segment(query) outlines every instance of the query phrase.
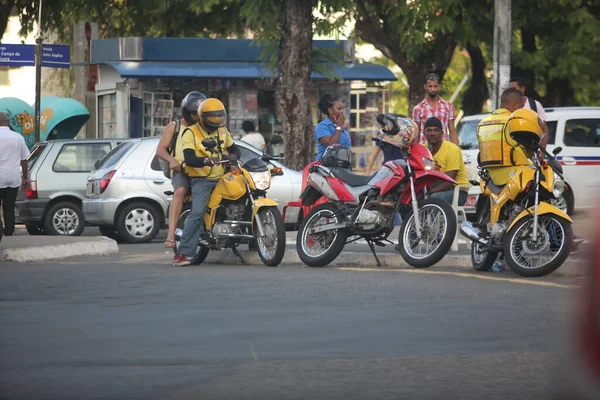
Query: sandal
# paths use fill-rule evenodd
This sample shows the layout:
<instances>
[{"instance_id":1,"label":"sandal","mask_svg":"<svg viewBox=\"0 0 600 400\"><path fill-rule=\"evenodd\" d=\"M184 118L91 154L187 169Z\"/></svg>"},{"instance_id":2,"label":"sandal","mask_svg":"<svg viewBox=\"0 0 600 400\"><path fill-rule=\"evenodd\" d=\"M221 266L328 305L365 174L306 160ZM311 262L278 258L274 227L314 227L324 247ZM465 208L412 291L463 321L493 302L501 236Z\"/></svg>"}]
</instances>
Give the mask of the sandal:
<instances>
[{"instance_id":1,"label":"sandal","mask_svg":"<svg viewBox=\"0 0 600 400\"><path fill-rule=\"evenodd\" d=\"M164 247L167 248L175 248L176 246L175 240L166 240L164 243Z\"/></svg>"}]
</instances>

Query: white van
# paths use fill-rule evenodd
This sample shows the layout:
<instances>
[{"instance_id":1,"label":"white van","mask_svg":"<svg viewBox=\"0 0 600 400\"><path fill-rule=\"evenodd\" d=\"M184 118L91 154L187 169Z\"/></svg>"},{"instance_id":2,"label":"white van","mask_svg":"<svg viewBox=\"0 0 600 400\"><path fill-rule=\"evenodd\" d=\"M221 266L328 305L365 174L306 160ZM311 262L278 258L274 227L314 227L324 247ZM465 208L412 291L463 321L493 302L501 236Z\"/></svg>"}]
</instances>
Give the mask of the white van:
<instances>
[{"instance_id":1,"label":"white van","mask_svg":"<svg viewBox=\"0 0 600 400\"><path fill-rule=\"evenodd\" d=\"M550 134L547 151L551 152L554 148L560 146L563 150L557 157L563 166L565 179L571 190L566 191L563 198L556 201L555 205L570 214L576 209L588 208L596 205L600 187L600 107L558 107L545 109L548 118L547 123ZM477 124L488 114L478 114L471 116L465 117L458 122L457 131L466 166L469 172L469 179L478 180L477 158L478 146L476 132ZM480 192L479 187L472 187L465 205L467 214L474 214L474 208L477 197Z\"/></svg>"}]
</instances>

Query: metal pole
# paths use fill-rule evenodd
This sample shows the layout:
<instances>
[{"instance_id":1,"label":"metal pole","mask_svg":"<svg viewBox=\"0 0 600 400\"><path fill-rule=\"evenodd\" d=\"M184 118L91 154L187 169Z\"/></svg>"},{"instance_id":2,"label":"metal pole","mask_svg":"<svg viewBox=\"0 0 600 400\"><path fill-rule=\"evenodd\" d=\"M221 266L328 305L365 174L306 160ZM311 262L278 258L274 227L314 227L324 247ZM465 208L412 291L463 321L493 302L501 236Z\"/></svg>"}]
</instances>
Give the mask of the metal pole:
<instances>
[{"instance_id":1,"label":"metal pole","mask_svg":"<svg viewBox=\"0 0 600 400\"><path fill-rule=\"evenodd\" d=\"M492 107L494 110L498 108L500 98L502 91L508 87L510 78L510 63L511 41L512 30L511 27L511 0L495 0L494 9L494 25L493 70L494 80L492 96Z\"/></svg>"},{"instance_id":2,"label":"metal pole","mask_svg":"<svg viewBox=\"0 0 600 400\"><path fill-rule=\"evenodd\" d=\"M34 57L36 80L35 97L36 95L35 106L35 130L34 134L35 144L40 142L40 124L41 117L40 113L41 93L41 72L43 52L43 47L42 43L43 41L41 31L41 20L42 0L40 0L39 7L38 34L38 36L35 41L36 41Z\"/></svg>"}]
</instances>

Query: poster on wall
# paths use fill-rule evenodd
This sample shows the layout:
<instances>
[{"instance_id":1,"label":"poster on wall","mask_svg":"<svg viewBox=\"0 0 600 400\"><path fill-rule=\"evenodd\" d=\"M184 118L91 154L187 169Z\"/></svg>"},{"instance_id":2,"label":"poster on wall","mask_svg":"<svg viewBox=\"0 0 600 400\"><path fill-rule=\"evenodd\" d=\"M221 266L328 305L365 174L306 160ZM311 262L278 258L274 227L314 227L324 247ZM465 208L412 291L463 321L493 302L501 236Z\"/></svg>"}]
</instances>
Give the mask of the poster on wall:
<instances>
[{"instance_id":1,"label":"poster on wall","mask_svg":"<svg viewBox=\"0 0 600 400\"><path fill-rule=\"evenodd\" d=\"M248 111L254 111L258 110L258 107L257 92L247 92L245 95L245 109Z\"/></svg>"},{"instance_id":2,"label":"poster on wall","mask_svg":"<svg viewBox=\"0 0 600 400\"><path fill-rule=\"evenodd\" d=\"M172 118L174 106L174 100L169 100L161 99L156 101L154 110L153 117L158 118L166 119L170 120Z\"/></svg>"},{"instance_id":3,"label":"poster on wall","mask_svg":"<svg viewBox=\"0 0 600 400\"><path fill-rule=\"evenodd\" d=\"M229 109L233 111L234 110L241 110L242 108L242 94L238 92L233 92L229 94Z\"/></svg>"}]
</instances>

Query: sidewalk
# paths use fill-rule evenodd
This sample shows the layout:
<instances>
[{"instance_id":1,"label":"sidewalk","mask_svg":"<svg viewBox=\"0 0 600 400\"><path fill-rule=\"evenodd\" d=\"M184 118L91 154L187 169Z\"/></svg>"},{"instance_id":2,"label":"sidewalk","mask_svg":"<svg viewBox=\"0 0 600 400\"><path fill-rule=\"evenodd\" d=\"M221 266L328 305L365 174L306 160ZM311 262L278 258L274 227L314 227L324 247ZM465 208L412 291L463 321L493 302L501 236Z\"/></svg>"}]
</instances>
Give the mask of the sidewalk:
<instances>
[{"instance_id":1,"label":"sidewalk","mask_svg":"<svg viewBox=\"0 0 600 400\"><path fill-rule=\"evenodd\" d=\"M97 236L68 237L60 236L13 236L7 237L5 235L0 243L0 261L27 262L43 261L55 259L61 259L76 256L82 256L116 254L119 250L117 243L113 240L105 237Z\"/></svg>"}]
</instances>

